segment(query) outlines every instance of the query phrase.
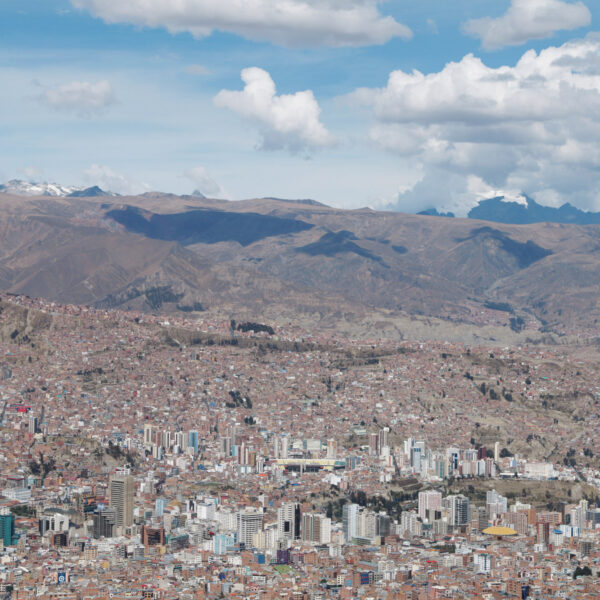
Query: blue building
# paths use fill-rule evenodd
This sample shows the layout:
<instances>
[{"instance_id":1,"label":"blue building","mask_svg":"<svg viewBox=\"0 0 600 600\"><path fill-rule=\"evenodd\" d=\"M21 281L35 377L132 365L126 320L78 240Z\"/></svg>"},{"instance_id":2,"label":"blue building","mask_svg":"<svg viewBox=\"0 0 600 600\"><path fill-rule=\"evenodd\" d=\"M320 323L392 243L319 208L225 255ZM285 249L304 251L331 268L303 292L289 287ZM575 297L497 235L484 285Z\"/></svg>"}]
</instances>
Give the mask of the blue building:
<instances>
[{"instance_id":1,"label":"blue building","mask_svg":"<svg viewBox=\"0 0 600 600\"><path fill-rule=\"evenodd\" d=\"M221 555L226 554L228 550L234 546L236 542L233 535L222 534L218 534L213 537L214 553L216 555Z\"/></svg>"},{"instance_id":2,"label":"blue building","mask_svg":"<svg viewBox=\"0 0 600 600\"><path fill-rule=\"evenodd\" d=\"M198 431L191 430L190 432L189 430L188 446L194 449L194 454L198 454Z\"/></svg>"},{"instance_id":3,"label":"blue building","mask_svg":"<svg viewBox=\"0 0 600 600\"><path fill-rule=\"evenodd\" d=\"M15 534L15 516L8 509L4 508L0 510L0 533L5 547L16 545L19 536Z\"/></svg>"},{"instance_id":4,"label":"blue building","mask_svg":"<svg viewBox=\"0 0 600 600\"><path fill-rule=\"evenodd\" d=\"M158 517L163 516L167 503L166 499L162 498L157 498L155 501L155 512Z\"/></svg>"}]
</instances>

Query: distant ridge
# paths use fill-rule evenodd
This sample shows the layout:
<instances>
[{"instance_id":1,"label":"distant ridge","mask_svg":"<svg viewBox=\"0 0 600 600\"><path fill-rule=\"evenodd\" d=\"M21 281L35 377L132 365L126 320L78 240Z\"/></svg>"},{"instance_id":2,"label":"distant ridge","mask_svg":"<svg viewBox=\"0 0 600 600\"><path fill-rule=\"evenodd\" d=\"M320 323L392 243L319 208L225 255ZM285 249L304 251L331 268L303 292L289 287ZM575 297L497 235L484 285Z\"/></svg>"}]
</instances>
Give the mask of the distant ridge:
<instances>
[{"instance_id":1,"label":"distant ridge","mask_svg":"<svg viewBox=\"0 0 600 600\"><path fill-rule=\"evenodd\" d=\"M441 217L454 218L455 214L451 212L440 212L435 208L430 208L432 209L427 209L416 214L426 216L434 216Z\"/></svg>"},{"instance_id":2,"label":"distant ridge","mask_svg":"<svg viewBox=\"0 0 600 600\"><path fill-rule=\"evenodd\" d=\"M111 192L107 192L103 190L97 186L93 186L88 188L77 190L69 194L68 193L68 197L100 197L115 196L118 195Z\"/></svg>"},{"instance_id":3,"label":"distant ridge","mask_svg":"<svg viewBox=\"0 0 600 600\"><path fill-rule=\"evenodd\" d=\"M525 202L507 201L504 196L501 196L482 201L468 213L468 218L508 224L531 224L545 222L582 225L600 224L600 213L583 211L567 203L558 208L540 205L531 198L525 196Z\"/></svg>"},{"instance_id":4,"label":"distant ridge","mask_svg":"<svg viewBox=\"0 0 600 600\"><path fill-rule=\"evenodd\" d=\"M282 202L309 205L314 206L325 207L329 208L329 206L325 204L312 199L285 199L273 197L265 197L261 200L266 200Z\"/></svg>"},{"instance_id":5,"label":"distant ridge","mask_svg":"<svg viewBox=\"0 0 600 600\"><path fill-rule=\"evenodd\" d=\"M14 179L0 185L0 193L13 194L13 195L30 197L37 196L60 197L94 197L117 196L117 194L103 190L98 186L83 188L71 186L65 186L61 184L53 183L46 183L30 182Z\"/></svg>"}]
</instances>

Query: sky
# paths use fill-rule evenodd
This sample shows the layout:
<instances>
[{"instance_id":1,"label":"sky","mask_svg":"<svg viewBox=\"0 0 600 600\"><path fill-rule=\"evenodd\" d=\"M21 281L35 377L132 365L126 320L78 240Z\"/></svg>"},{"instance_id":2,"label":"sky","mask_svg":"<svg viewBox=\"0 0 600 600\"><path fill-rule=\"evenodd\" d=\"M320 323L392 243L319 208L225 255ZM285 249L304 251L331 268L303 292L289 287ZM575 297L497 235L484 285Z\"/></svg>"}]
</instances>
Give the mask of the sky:
<instances>
[{"instance_id":1,"label":"sky","mask_svg":"<svg viewBox=\"0 0 600 600\"><path fill-rule=\"evenodd\" d=\"M517 199L522 193L555 207L567 202L587 210L600 210L600 3L593 0L121 0L1 0L0 15L0 180L21 179L81 186L95 185L124 195L154 190L183 194L198 190L207 196L236 200L256 197L311 198L335 207L387 209L414 212L434 207L463 215L481 199L502 195Z\"/></svg>"}]
</instances>

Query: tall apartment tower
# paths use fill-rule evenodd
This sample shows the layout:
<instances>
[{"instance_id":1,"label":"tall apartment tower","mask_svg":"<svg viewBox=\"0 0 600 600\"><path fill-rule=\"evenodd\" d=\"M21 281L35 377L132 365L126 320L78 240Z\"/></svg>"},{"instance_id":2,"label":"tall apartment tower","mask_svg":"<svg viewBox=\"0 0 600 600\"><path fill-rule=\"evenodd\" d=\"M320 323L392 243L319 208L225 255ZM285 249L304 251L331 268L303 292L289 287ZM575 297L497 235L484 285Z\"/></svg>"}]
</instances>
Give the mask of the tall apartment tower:
<instances>
[{"instance_id":1,"label":"tall apartment tower","mask_svg":"<svg viewBox=\"0 0 600 600\"><path fill-rule=\"evenodd\" d=\"M389 427L385 427L379 431L379 448L380 452L385 447L390 445L389 437L390 431Z\"/></svg>"},{"instance_id":2,"label":"tall apartment tower","mask_svg":"<svg viewBox=\"0 0 600 600\"><path fill-rule=\"evenodd\" d=\"M460 494L458 495L454 495L448 496L442 500L442 507L450 509L450 524L453 526L461 526L467 524L470 520L470 502L468 498Z\"/></svg>"},{"instance_id":3,"label":"tall apartment tower","mask_svg":"<svg viewBox=\"0 0 600 600\"><path fill-rule=\"evenodd\" d=\"M238 543L243 543L247 547L253 547L253 536L262 531L263 514L253 509L247 509L237 513L237 523Z\"/></svg>"},{"instance_id":4,"label":"tall apartment tower","mask_svg":"<svg viewBox=\"0 0 600 600\"><path fill-rule=\"evenodd\" d=\"M278 536L280 540L295 540L300 538L301 514L299 503L283 503L281 507L278 510Z\"/></svg>"},{"instance_id":5,"label":"tall apartment tower","mask_svg":"<svg viewBox=\"0 0 600 600\"><path fill-rule=\"evenodd\" d=\"M355 504L347 504L343 506L343 530L346 542L350 543L353 538L357 537L357 529L358 519L359 505Z\"/></svg>"},{"instance_id":6,"label":"tall apartment tower","mask_svg":"<svg viewBox=\"0 0 600 600\"><path fill-rule=\"evenodd\" d=\"M133 498L134 488L133 479L128 470L119 470L110 477L110 507L115 509L115 526L118 528L129 527L133 525Z\"/></svg>"},{"instance_id":7,"label":"tall apartment tower","mask_svg":"<svg viewBox=\"0 0 600 600\"><path fill-rule=\"evenodd\" d=\"M426 520L427 516L427 511L430 510L440 511L442 507L442 496L441 492L435 490L419 491L418 498L418 515L422 520Z\"/></svg>"},{"instance_id":8,"label":"tall apartment tower","mask_svg":"<svg viewBox=\"0 0 600 600\"><path fill-rule=\"evenodd\" d=\"M380 452L380 448L379 444L380 440L379 434L376 432L372 432L369 436L369 452L371 456L379 456Z\"/></svg>"},{"instance_id":9,"label":"tall apartment tower","mask_svg":"<svg viewBox=\"0 0 600 600\"><path fill-rule=\"evenodd\" d=\"M312 513L306 513L302 515L302 540L308 542L319 544L329 544L331 541L331 519L327 518L325 515Z\"/></svg>"},{"instance_id":10,"label":"tall apartment tower","mask_svg":"<svg viewBox=\"0 0 600 600\"><path fill-rule=\"evenodd\" d=\"M14 545L18 542L18 537L15 533L15 517L8 508L2 507L0 510L0 535L5 547Z\"/></svg>"},{"instance_id":11,"label":"tall apartment tower","mask_svg":"<svg viewBox=\"0 0 600 600\"><path fill-rule=\"evenodd\" d=\"M335 459L337 455L337 443L335 439L328 439L327 442L327 458L330 459Z\"/></svg>"},{"instance_id":12,"label":"tall apartment tower","mask_svg":"<svg viewBox=\"0 0 600 600\"><path fill-rule=\"evenodd\" d=\"M287 459L288 457L289 443L289 439L286 435L281 438L281 443L280 458L283 459Z\"/></svg>"}]
</instances>

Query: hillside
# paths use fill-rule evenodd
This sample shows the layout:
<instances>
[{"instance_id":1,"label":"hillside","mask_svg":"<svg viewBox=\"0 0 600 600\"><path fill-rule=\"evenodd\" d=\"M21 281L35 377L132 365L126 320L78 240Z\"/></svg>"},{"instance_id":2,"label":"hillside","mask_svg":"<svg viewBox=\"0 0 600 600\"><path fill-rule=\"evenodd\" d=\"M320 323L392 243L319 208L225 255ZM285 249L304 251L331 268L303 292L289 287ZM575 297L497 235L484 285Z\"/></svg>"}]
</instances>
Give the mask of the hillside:
<instances>
[{"instance_id":1,"label":"hillside","mask_svg":"<svg viewBox=\"0 0 600 600\"><path fill-rule=\"evenodd\" d=\"M2 194L0 201L0 290L44 297L51 300L107 307L115 306L152 311L204 311L302 322L306 324L397 338L415 337L474 340L478 337L500 343L541 339L557 341L564 333L592 336L600 313L597 299L600 291L600 226L553 224L509 225L462 219L361 210L338 210L310 201L292 202L268 198L238 202L217 201L198 197L151 194L135 197L21 197Z\"/></svg>"}]
</instances>

